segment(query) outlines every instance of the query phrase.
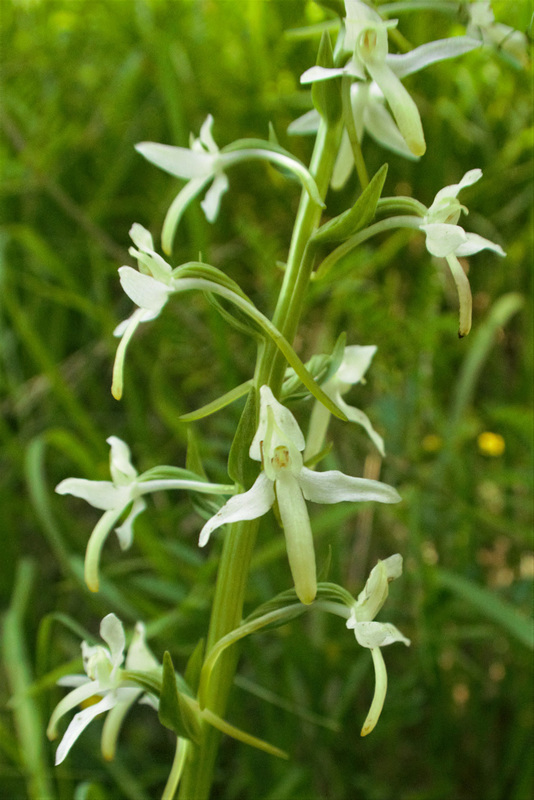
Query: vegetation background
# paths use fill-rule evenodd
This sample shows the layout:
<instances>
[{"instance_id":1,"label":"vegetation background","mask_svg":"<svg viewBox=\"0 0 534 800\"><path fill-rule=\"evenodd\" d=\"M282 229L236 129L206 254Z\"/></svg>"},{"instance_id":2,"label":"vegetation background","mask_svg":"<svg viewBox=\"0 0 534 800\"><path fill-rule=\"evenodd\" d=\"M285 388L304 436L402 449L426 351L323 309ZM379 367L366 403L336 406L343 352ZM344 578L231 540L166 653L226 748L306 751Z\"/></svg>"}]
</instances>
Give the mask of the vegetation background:
<instances>
[{"instance_id":1,"label":"vegetation background","mask_svg":"<svg viewBox=\"0 0 534 800\"><path fill-rule=\"evenodd\" d=\"M132 146L143 139L184 145L211 112L220 145L247 135L266 137L272 121L282 144L307 161L312 141L286 136L287 124L310 107L310 94L299 87L299 75L314 62L319 37L287 32L334 16L307 0L1 0L3 210L0 231L0 406L2 665L0 675L0 793L11 800L143 800L159 796L173 754L171 737L148 708L137 707L124 725L116 761L105 764L99 753L99 722L90 726L59 769L44 733L49 713L64 691L54 687L59 673L80 671L79 638L97 635L99 620L112 610L128 625L143 618L156 656L168 647L180 668L206 628L221 533L204 553L197 549L199 516L185 497L158 494L136 524L136 543L122 555L113 536L104 548L102 592L90 595L82 581L83 550L99 513L77 499L56 497L53 487L66 476L108 479L108 435L118 435L130 444L139 471L163 463L183 466L188 428L177 418L251 377L255 347L223 321L201 296L173 300L157 322L140 330L129 352L124 400L118 404L109 393L115 325L132 311L117 279L117 266L130 262L128 230L135 220L157 234L179 183L139 158ZM429 150L419 164L403 160L364 140L364 154L371 174L386 160L391 164L385 194L412 194L429 206L437 190L478 166L485 178L461 195L471 210L467 227L505 246L506 261L486 252L469 259L475 322L469 338L458 341L456 297L448 276L429 260L422 238L405 230L365 245L313 291L296 347L304 358L328 350L343 329L349 342L379 346L367 383L347 398L366 410L386 440L387 458L382 466L364 435L333 422L331 433L338 443L325 465L386 480L398 488L405 501L397 507L373 509L344 504L313 511L320 564L331 554L330 577L357 593L376 558L402 552L406 573L392 588L386 616L413 640L411 648L391 647L385 653L390 683L385 709L375 733L362 740L358 734L373 692L371 660L340 621L311 612L290 625L245 641L229 720L290 751L289 764L225 739L213 798L277 800L528 800L532 787L532 638L530 624L534 562L532 543L532 320L531 283L532 127L528 69L500 51L481 49L453 62L438 64L407 80L421 110ZM202 256L233 275L264 312L272 311L298 200L299 189L269 167L235 167L218 221L210 227L194 202L180 227L172 263ZM250 588L249 609L291 583L281 535L268 520L261 531ZM191 427L211 478L224 481L226 456L240 410L239 404ZM464 30L460 4L436 3L436 11L401 14L400 28L412 46ZM526 32L530 14L528 2L494 2L497 18ZM329 216L352 204L359 189L354 177L342 193L328 195ZM306 404L295 410L305 420Z\"/></svg>"}]
</instances>

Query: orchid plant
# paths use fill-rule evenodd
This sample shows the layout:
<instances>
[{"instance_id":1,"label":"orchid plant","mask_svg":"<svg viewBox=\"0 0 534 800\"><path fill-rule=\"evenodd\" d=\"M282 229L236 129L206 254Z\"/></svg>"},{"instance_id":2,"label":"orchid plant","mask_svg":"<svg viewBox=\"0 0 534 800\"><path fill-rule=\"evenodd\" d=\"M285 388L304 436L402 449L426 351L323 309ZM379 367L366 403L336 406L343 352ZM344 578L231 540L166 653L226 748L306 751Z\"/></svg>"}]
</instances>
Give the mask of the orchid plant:
<instances>
[{"instance_id":1,"label":"orchid plant","mask_svg":"<svg viewBox=\"0 0 534 800\"><path fill-rule=\"evenodd\" d=\"M320 467L332 414L365 430L371 447L385 459L384 424L343 399L350 389L362 386L377 349L372 343L342 345L303 364L292 345L304 310L311 281L321 281L343 257L374 236L402 227L425 235L428 254L447 261L459 293L461 337L471 328L471 293L460 259L485 249L504 256L503 247L461 227L458 223L465 209L457 195L483 178L481 169L471 169L459 181L439 190L429 208L415 198L383 195L387 165L368 180L363 153L365 131L382 147L418 162L427 150L419 107L400 80L442 60L460 57L479 47L493 26L486 3L473 3L468 34L429 42L402 53L389 52L400 40L394 36L400 20L388 18L391 3L382 9L362 0L347 0L339 6L339 36L334 50L327 32L322 35L317 64L303 72L300 83L312 86L313 110L290 126L290 134L315 133L315 145L309 168L274 140L244 139L219 148L213 136L214 119L209 114L188 147L143 141L135 149L151 163L185 183L172 202L163 223L162 250L170 257L177 229L189 204L205 191L201 205L208 221L215 222L224 195L231 190L227 172L233 165L262 161L299 180L303 191L272 319L260 312L231 276L231 264L225 272L199 260L173 267L157 252L151 232L135 222L130 231L137 268L125 264L119 268L120 285L137 308L114 331L119 339L111 391L118 400L123 395L125 352L139 324L154 322L175 294L196 289L231 307L216 305L225 317L259 341L257 364L245 383L183 419L185 426L248 396L228 459L228 484L210 483L202 470L158 466L139 474L132 464L129 447L116 436L109 436L111 481L66 478L55 491L80 498L104 512L88 540L84 573L89 589L98 592L101 550L113 528L123 551L132 545L135 519L146 509L145 495L173 489L213 497L213 513L203 523L198 519L199 547L206 547L214 530L221 529L222 548L205 646L199 642L187 668L189 684L177 673L167 652L161 665L147 648L144 626L139 622L125 658L126 638L122 625L112 612L103 619L100 631L106 647L81 644L85 675L67 675L58 682L73 689L54 709L48 733L54 739L62 716L94 697L99 701L74 715L56 753L56 763L62 762L84 729L102 712L108 712L101 739L104 757L113 758L119 730L130 707L138 701L150 704L164 725L177 733L177 753L163 797L170 800L178 787L182 800L207 800L210 793L218 744L217 728L275 755L285 756L280 750L223 722L237 659L226 650L238 640L267 626L315 609L342 616L360 646L370 650L375 670L375 693L361 735L372 732L384 707L388 679L381 648L394 642L411 643L393 624L375 620L388 595L390 582L402 575L402 558L399 553L377 562L356 600L344 587L318 579L312 504L375 502L394 505L402 500L398 491L387 483ZM273 536L284 536L288 559L288 590L242 620L245 595L260 519L272 514L278 522ZM345 184L355 163L361 186L354 206L324 222L326 192ZM307 418L307 438L301 427Z\"/></svg>"}]
</instances>

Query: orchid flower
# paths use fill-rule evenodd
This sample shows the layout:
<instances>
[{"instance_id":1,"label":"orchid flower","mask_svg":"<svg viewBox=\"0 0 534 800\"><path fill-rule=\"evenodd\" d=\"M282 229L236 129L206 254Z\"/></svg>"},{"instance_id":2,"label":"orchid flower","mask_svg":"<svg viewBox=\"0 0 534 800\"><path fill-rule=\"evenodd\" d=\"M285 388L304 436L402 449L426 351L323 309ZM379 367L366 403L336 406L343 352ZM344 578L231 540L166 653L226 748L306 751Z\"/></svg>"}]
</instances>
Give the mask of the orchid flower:
<instances>
[{"instance_id":1,"label":"orchid flower","mask_svg":"<svg viewBox=\"0 0 534 800\"><path fill-rule=\"evenodd\" d=\"M124 660L125 636L122 624L114 614L109 614L101 621L100 634L107 646L90 646L84 641L81 645L85 675L68 675L57 681L60 686L74 687L72 691L62 699L54 709L47 730L48 739L57 738L57 722L67 713L77 706L82 705L92 698L102 698L75 714L68 726L56 751L55 765L60 764L66 757L75 742L91 721L104 712L109 712L105 721L101 741L102 754L106 760L113 760L119 731L126 714L132 705L139 700L157 708L157 698L145 694L143 690L124 677L122 666ZM152 671L160 666L146 645L144 625L138 623L126 656L125 670Z\"/></svg>"},{"instance_id":2,"label":"orchid flower","mask_svg":"<svg viewBox=\"0 0 534 800\"><path fill-rule=\"evenodd\" d=\"M83 499L95 507L105 512L92 532L87 547L85 561L85 578L88 588L92 591L98 591L99 584L98 569L101 549L112 528L127 508L131 505L130 511L124 522L115 529L122 551L128 549L131 545L133 538L133 524L136 517L147 507L142 495L149 493L170 489L194 490L201 493L230 494L234 491L233 487L186 479L165 479L149 480L149 472L139 476L132 464L128 446L119 437L111 436L106 440L110 447L110 469L112 481L95 481L77 478L69 478L60 482L56 488L56 492L62 495L69 494Z\"/></svg>"},{"instance_id":3,"label":"orchid flower","mask_svg":"<svg viewBox=\"0 0 534 800\"><path fill-rule=\"evenodd\" d=\"M369 734L375 727L383 707L387 689L387 672L380 648L395 642L402 642L409 647L410 642L393 624L373 621L386 601L389 590L389 583L402 574L402 557L398 553L376 564L371 572L365 586L351 610L346 624L348 628L353 629L357 641L362 646L370 649L375 671L375 690L372 704L361 731L362 736Z\"/></svg>"},{"instance_id":4,"label":"orchid flower","mask_svg":"<svg viewBox=\"0 0 534 800\"><path fill-rule=\"evenodd\" d=\"M399 130L411 153L417 157L424 154L426 147L420 116L416 105L399 79L418 71L435 62L458 56L477 47L480 43L467 36L435 41L421 46L406 54L394 55L388 53L388 28L396 27L398 20L383 20L376 11L360 0L345 0L345 26L344 49L353 55L343 68L325 68L317 66L308 69L300 78L302 84L343 76L362 81L367 80L367 75L379 87L390 107ZM374 121L373 126L378 131L384 123L384 118ZM391 128L388 121L387 126L390 136Z\"/></svg>"},{"instance_id":5,"label":"orchid flower","mask_svg":"<svg viewBox=\"0 0 534 800\"><path fill-rule=\"evenodd\" d=\"M501 23L496 23L490 0L476 0L468 5L467 10L469 17L469 22L467 28L467 35L474 38L480 38L484 44L499 48L507 52L521 62L526 60L528 49L528 41L526 36L521 32Z\"/></svg>"},{"instance_id":6,"label":"orchid flower","mask_svg":"<svg viewBox=\"0 0 534 800\"><path fill-rule=\"evenodd\" d=\"M251 489L232 498L205 524L200 534L199 545L204 546L214 530L227 523L261 517L277 502L285 537L289 563L297 595L302 603L310 604L316 596L317 586L314 545L306 501L329 504L345 501L375 501L387 503L399 502L401 498L395 489L381 482L351 477L336 470L318 473L303 466L302 452L305 447L304 436L292 413L275 399L269 386L262 386L260 390L260 404L259 425L249 450L250 458L263 463L263 469Z\"/></svg>"},{"instance_id":7,"label":"orchid flower","mask_svg":"<svg viewBox=\"0 0 534 800\"><path fill-rule=\"evenodd\" d=\"M129 232L130 236L136 247L129 247L129 253L138 260L138 271L128 266L124 266L119 269L122 284L128 286L141 284L143 291L143 303L133 313L130 317L122 322L115 328L113 335L121 338L115 359L113 383L112 391L117 400L121 398L122 376L125 353L130 340L141 322L152 320L159 316L169 297L173 293L172 268L154 249L153 239L149 231L135 222Z\"/></svg>"},{"instance_id":8,"label":"orchid flower","mask_svg":"<svg viewBox=\"0 0 534 800\"><path fill-rule=\"evenodd\" d=\"M376 346L362 346L354 345L345 347L343 358L335 374L330 377L322 386L323 390L345 414L350 421L359 424L364 428L382 456L384 455L384 443L382 438L374 429L365 413L358 409L345 403L342 397L354 384L365 383L364 376L376 351ZM320 403L316 401L313 408L310 420L309 431L304 456L305 462L311 459L321 450L330 418L330 412Z\"/></svg>"},{"instance_id":9,"label":"orchid flower","mask_svg":"<svg viewBox=\"0 0 534 800\"><path fill-rule=\"evenodd\" d=\"M191 138L190 148L179 147L150 142L143 142L136 145L136 150L149 161L170 174L189 181L175 198L168 211L163 225L162 236L163 250L167 253L171 252L175 231L184 212L191 201L210 183L212 183L201 204L208 221L213 222L218 214L222 197L229 187L228 179L225 173L226 169L234 164L250 160L262 160L269 161L296 174L314 200L322 207L323 204L315 183L309 172L302 163L278 146L259 140L242 140L220 150L212 137L213 117L209 114L201 128L199 138Z\"/></svg>"},{"instance_id":10,"label":"orchid flower","mask_svg":"<svg viewBox=\"0 0 534 800\"><path fill-rule=\"evenodd\" d=\"M468 214L468 209L460 203L457 197L461 189L476 183L482 176L482 170L474 169L467 172L458 184L449 185L440 190L418 226L426 235L426 248L431 255L446 258L458 291L460 309L459 336L463 337L468 333L471 327L472 298L468 279L457 257L472 255L486 248L504 257L505 253L500 246L474 233L467 233L457 223L462 212Z\"/></svg>"}]
</instances>

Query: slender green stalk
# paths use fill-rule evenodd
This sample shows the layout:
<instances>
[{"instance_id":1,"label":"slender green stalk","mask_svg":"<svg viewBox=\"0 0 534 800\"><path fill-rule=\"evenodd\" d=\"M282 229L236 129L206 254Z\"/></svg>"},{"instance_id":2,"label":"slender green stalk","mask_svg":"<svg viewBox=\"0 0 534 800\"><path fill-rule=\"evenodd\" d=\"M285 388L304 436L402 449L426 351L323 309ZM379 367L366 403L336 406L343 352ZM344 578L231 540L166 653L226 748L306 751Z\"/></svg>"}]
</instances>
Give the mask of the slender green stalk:
<instances>
[{"instance_id":1,"label":"slender green stalk","mask_svg":"<svg viewBox=\"0 0 534 800\"><path fill-rule=\"evenodd\" d=\"M251 558L258 527L258 520L238 522L228 526L221 555L206 649L207 655L218 641L241 623ZM306 245L319 224L322 207L310 197L307 191L303 191L295 223L285 275L273 318L273 322L289 342L293 340L298 326L313 265L313 257ZM220 737L220 732L203 723L200 744L192 749L191 756L185 766L179 793L180 800L208 800ZM339 145L340 125L330 128L323 122L318 133L309 170L315 179L322 199L326 195ZM206 698L206 707L220 715L224 715L237 664L238 648L232 647L221 656L212 672ZM286 364L284 357L279 357L275 342L268 341L260 349L255 378L256 389L267 383L276 394L280 388Z\"/></svg>"},{"instance_id":2,"label":"slender green stalk","mask_svg":"<svg viewBox=\"0 0 534 800\"><path fill-rule=\"evenodd\" d=\"M296 333L302 312L307 289L313 268L313 252L307 245L312 235L319 225L322 209L303 191L294 227L284 279L273 318L273 323L288 341L292 341ZM322 120L318 133L310 165L310 171L315 180L322 198L326 196L338 150L341 131L341 124L329 128ZM279 357L271 343L267 343L258 362L256 372L256 386L269 385L275 395L279 391L285 369L285 360Z\"/></svg>"}]
</instances>

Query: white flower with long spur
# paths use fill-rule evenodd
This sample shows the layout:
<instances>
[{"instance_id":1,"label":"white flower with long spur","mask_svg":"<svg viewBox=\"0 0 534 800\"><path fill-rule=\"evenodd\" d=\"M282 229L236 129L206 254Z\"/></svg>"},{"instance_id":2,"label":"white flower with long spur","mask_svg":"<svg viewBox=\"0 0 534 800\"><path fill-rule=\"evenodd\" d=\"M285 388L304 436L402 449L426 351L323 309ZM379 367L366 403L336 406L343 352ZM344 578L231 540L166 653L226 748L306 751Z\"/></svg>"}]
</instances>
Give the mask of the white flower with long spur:
<instances>
[{"instance_id":1,"label":"white flower with long spur","mask_svg":"<svg viewBox=\"0 0 534 800\"><path fill-rule=\"evenodd\" d=\"M350 615L346 623L348 628L353 629L357 641L362 646L370 649L375 671L375 692L369 712L362 728L361 735L365 736L373 730L378 720L383 707L387 689L387 672L380 648L395 642L401 642L408 646L410 642L393 624L373 621L386 601L389 590L389 583L402 574L402 557L398 553L376 564L372 570L364 588L350 611Z\"/></svg>"},{"instance_id":2,"label":"white flower with long spur","mask_svg":"<svg viewBox=\"0 0 534 800\"><path fill-rule=\"evenodd\" d=\"M214 530L226 523L255 519L262 516L277 502L285 537L289 563L297 595L302 603L309 604L315 599L317 588L315 557L313 539L306 501L329 504L345 501L376 501L386 503L397 503L401 498L394 488L378 481L350 477L336 470L319 473L304 467L302 453L305 447L304 437L292 413L275 399L269 386L262 386L260 390L260 412L258 429L248 452L252 459L263 463L263 469L251 489L232 498L206 523L200 534L199 545L204 546Z\"/></svg>"},{"instance_id":3,"label":"white flower with long spur","mask_svg":"<svg viewBox=\"0 0 534 800\"><path fill-rule=\"evenodd\" d=\"M164 478L155 480L145 479L143 475L139 475L131 463L130 451L126 443L117 437L111 436L106 440L110 446L110 469L112 481L95 481L77 478L69 478L60 482L56 488L56 492L62 495L68 494L84 499L93 506L105 512L92 532L87 546L85 560L85 579L89 590L97 592L99 585L98 569L101 550L106 539L115 524L131 504L131 509L125 521L115 529L122 550L129 548L133 539L133 524L136 517L147 507L142 495L149 493L171 489L191 490L202 493L231 494L234 487L214 484L198 480Z\"/></svg>"},{"instance_id":4,"label":"white flower with long spur","mask_svg":"<svg viewBox=\"0 0 534 800\"><path fill-rule=\"evenodd\" d=\"M157 708L157 699L153 697L124 677L123 665L125 646L125 636L122 624L114 614L108 614L101 622L100 635L108 647L88 645L85 641L81 644L85 675L71 675L60 678L58 685L75 688L62 699L54 709L47 730L48 739L57 739L57 723L69 711L93 698L102 698L75 714L68 726L56 751L55 764L60 764L66 757L72 746L91 721L104 712L109 712L104 723L101 741L102 755L108 760L113 759L120 727L130 707L139 700ZM126 656L125 670L152 671L160 666L146 645L144 625L138 623Z\"/></svg>"},{"instance_id":5,"label":"white flower with long spur","mask_svg":"<svg viewBox=\"0 0 534 800\"><path fill-rule=\"evenodd\" d=\"M444 257L447 261L458 291L460 309L459 318L459 336L465 336L471 328L472 300L469 281L457 257L468 256L487 249L505 257L505 251L498 245L474 233L466 233L464 229L457 224L462 211L467 214L469 210L460 203L457 197L461 189L476 183L482 176L482 170L474 169L467 172L459 183L447 186L438 192L432 204L418 226L426 234L426 247L429 253L437 257Z\"/></svg>"},{"instance_id":6,"label":"white flower with long spur","mask_svg":"<svg viewBox=\"0 0 534 800\"><path fill-rule=\"evenodd\" d=\"M417 157L424 154L426 146L419 112L415 103L401 82L401 78L418 71L435 62L458 56L480 46L479 42L467 36L440 40L423 45L406 54L394 55L388 53L388 28L396 27L398 20L383 20L377 12L360 0L345 0L345 26L344 50L351 53L351 58L343 68L325 68L317 66L308 69L301 77L302 84L344 76L363 81L368 77L377 84L389 105L401 134L412 154Z\"/></svg>"},{"instance_id":7,"label":"white flower with long spur","mask_svg":"<svg viewBox=\"0 0 534 800\"><path fill-rule=\"evenodd\" d=\"M191 201L211 182L210 186L201 205L208 221L213 222L218 214L223 194L228 190L229 184L225 171L234 164L250 160L260 160L269 161L282 168L293 172L299 179L312 197L319 205L323 205L315 183L309 172L302 163L281 148L260 140L242 140L220 150L212 136L213 117L209 114L201 128L199 138L191 138L190 148L179 147L150 142L143 142L136 145L136 150L149 161L170 174L189 181L176 196L167 213L162 230L162 245L165 252L170 254L175 231L184 212Z\"/></svg>"},{"instance_id":8,"label":"white flower with long spur","mask_svg":"<svg viewBox=\"0 0 534 800\"><path fill-rule=\"evenodd\" d=\"M524 33L504 24L496 22L490 0L476 0L467 6L467 12L469 16L469 22L467 26L467 35L476 38L480 38L484 44L498 48L508 53L522 63L526 61L528 53L528 40Z\"/></svg>"},{"instance_id":9,"label":"white flower with long spur","mask_svg":"<svg viewBox=\"0 0 534 800\"><path fill-rule=\"evenodd\" d=\"M139 224L134 222L129 232L130 236L136 247L130 247L128 252L138 260L138 271L126 265L119 268L121 283L130 297L133 290L129 287L134 287L137 296L142 292L142 302L129 318L120 323L114 330L113 335L121 338L115 359L112 391L116 399L120 399L122 392L122 375L125 355L128 344L140 324L158 317L173 291L172 268L154 249L153 239L149 231Z\"/></svg>"},{"instance_id":10,"label":"white flower with long spur","mask_svg":"<svg viewBox=\"0 0 534 800\"><path fill-rule=\"evenodd\" d=\"M382 438L374 429L367 415L361 410L349 405L344 401L342 396L354 385L365 382L364 376L377 349L376 346L365 346L353 345L345 347L343 358L336 372L321 387L324 391L346 415L349 421L357 423L364 428L382 456L384 455L384 443ZM304 456L305 461L312 459L322 448L330 418L330 413L321 402L316 401L312 411Z\"/></svg>"}]
</instances>

